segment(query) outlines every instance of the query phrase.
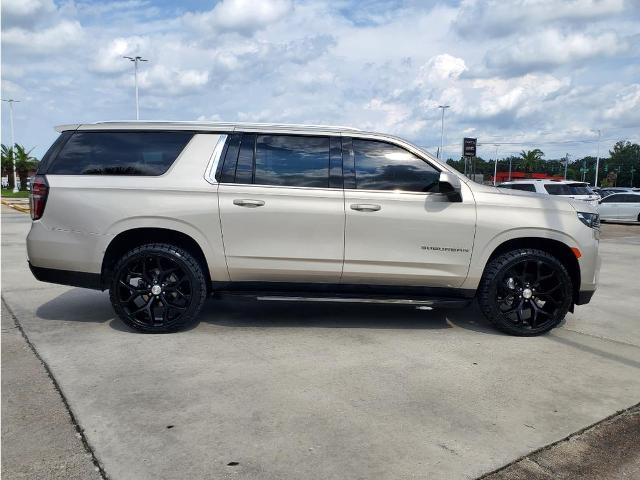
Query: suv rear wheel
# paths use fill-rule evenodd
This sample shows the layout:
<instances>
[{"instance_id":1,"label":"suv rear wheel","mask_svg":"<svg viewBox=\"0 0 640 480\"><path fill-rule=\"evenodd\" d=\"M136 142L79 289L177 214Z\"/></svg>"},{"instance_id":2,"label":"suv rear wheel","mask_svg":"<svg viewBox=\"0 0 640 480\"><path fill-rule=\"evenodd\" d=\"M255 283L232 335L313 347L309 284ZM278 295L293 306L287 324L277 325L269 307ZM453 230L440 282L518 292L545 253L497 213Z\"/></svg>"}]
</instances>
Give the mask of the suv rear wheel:
<instances>
[{"instance_id":1,"label":"suv rear wheel","mask_svg":"<svg viewBox=\"0 0 640 480\"><path fill-rule=\"evenodd\" d=\"M500 255L490 261L485 270L478 292L478 301L483 312L496 328L513 335L524 336L533 336L547 332L559 324L565 316L572 302L572 282L567 270L557 258L544 251L533 249L517 249Z\"/></svg>"},{"instance_id":2,"label":"suv rear wheel","mask_svg":"<svg viewBox=\"0 0 640 480\"><path fill-rule=\"evenodd\" d=\"M145 245L135 248L124 255L116 264L110 288L110 299L115 311L125 324L138 331L153 333L173 332L184 328L194 322L202 307L206 296L207 288L202 266L190 253L173 245L157 243Z\"/></svg>"}]
</instances>

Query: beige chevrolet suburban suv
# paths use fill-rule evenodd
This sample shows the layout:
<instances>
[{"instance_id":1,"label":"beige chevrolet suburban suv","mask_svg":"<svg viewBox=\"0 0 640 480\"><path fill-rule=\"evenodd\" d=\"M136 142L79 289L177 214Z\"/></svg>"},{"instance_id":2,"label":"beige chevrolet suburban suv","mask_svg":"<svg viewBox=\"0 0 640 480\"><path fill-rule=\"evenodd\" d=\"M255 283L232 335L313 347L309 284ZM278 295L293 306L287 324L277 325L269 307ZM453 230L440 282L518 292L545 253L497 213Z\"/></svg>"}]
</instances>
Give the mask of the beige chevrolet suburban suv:
<instances>
[{"instance_id":1,"label":"beige chevrolet suburban suv","mask_svg":"<svg viewBox=\"0 0 640 480\"><path fill-rule=\"evenodd\" d=\"M599 266L599 218L594 208L584 202L475 184L425 151L397 137L342 127L290 125L174 122L107 122L57 127L61 134L42 159L31 193L32 226L27 241L29 266L38 280L109 291L114 310L129 327L148 333L180 330L195 321L208 294L239 294L285 300L360 302L384 302L432 307L465 306L475 298L488 319L498 328L513 335L538 335L555 327L574 306L589 302L596 288Z\"/></svg>"}]
</instances>

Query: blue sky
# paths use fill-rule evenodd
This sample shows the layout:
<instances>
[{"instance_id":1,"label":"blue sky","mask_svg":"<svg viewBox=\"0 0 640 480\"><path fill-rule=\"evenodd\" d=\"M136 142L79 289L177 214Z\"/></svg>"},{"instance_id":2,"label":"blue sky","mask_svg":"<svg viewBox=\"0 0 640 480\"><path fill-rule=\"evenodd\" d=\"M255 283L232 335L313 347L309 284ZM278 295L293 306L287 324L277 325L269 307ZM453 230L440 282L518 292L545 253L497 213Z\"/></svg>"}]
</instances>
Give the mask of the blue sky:
<instances>
[{"instance_id":1,"label":"blue sky","mask_svg":"<svg viewBox=\"0 0 640 480\"><path fill-rule=\"evenodd\" d=\"M564 155L596 154L597 129L602 130L604 152L619 138L640 142L640 0L518 0L506 1L316 0L220 0L116 0L112 1L2 0L2 98L17 98L15 121L16 141L32 148L39 157L56 136L53 125L135 117L132 65L122 55L141 55L149 59L140 72L140 119L209 120L341 124L397 134L435 151L440 139L439 103L452 105L446 115L445 155L458 156L463 135L479 137L481 156L494 157L497 143L499 157L539 146L551 159ZM2 143L9 143L8 110L3 103Z\"/></svg>"}]
</instances>

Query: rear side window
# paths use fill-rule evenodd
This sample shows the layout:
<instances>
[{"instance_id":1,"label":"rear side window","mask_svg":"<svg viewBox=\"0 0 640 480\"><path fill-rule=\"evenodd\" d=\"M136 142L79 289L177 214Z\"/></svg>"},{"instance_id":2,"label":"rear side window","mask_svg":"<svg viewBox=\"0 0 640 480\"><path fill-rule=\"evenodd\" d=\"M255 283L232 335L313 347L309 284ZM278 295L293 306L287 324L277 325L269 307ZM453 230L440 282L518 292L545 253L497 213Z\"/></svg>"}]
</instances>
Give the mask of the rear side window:
<instances>
[{"instance_id":1,"label":"rear side window","mask_svg":"<svg viewBox=\"0 0 640 480\"><path fill-rule=\"evenodd\" d=\"M126 175L157 176L166 172L193 136L192 132L143 131L121 132L87 132L74 132L46 171L50 174L85 175Z\"/></svg>"},{"instance_id":2,"label":"rear side window","mask_svg":"<svg viewBox=\"0 0 640 480\"><path fill-rule=\"evenodd\" d=\"M536 191L535 186L532 184L512 184L510 188L517 190L523 191L534 192Z\"/></svg>"},{"instance_id":3,"label":"rear side window","mask_svg":"<svg viewBox=\"0 0 640 480\"><path fill-rule=\"evenodd\" d=\"M439 183L439 171L434 168L423 160L410 152L399 147L385 142L359 139L353 138L353 147L355 158L355 177L357 189L380 190L396 190L412 192L437 192Z\"/></svg>"},{"instance_id":4,"label":"rear side window","mask_svg":"<svg viewBox=\"0 0 640 480\"><path fill-rule=\"evenodd\" d=\"M579 183L580 184L569 184L568 187L570 191L571 191L573 195L593 195L593 191L587 185Z\"/></svg>"},{"instance_id":5,"label":"rear side window","mask_svg":"<svg viewBox=\"0 0 640 480\"><path fill-rule=\"evenodd\" d=\"M576 194L571 192L567 185L563 184L548 184L544 186L547 192L551 195L569 195Z\"/></svg>"},{"instance_id":6,"label":"rear side window","mask_svg":"<svg viewBox=\"0 0 640 480\"><path fill-rule=\"evenodd\" d=\"M66 131L61 133L55 141L50 147L42 158L39 164L37 174L45 174L50 164L64 145L68 139L72 135L72 131Z\"/></svg>"},{"instance_id":7,"label":"rear side window","mask_svg":"<svg viewBox=\"0 0 640 480\"><path fill-rule=\"evenodd\" d=\"M329 175L330 141L328 137L275 135L258 135L257 139L255 157L255 170L254 183L258 185L270 185L325 188L329 187Z\"/></svg>"}]
</instances>

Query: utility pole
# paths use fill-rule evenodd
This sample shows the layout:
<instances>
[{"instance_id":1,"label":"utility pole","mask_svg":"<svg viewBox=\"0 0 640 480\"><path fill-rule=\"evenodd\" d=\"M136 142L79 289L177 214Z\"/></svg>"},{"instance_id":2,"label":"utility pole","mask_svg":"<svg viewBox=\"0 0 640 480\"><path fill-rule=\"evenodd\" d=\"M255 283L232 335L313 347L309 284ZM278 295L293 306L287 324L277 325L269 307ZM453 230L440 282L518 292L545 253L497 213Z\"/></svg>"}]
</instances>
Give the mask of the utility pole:
<instances>
[{"instance_id":1,"label":"utility pole","mask_svg":"<svg viewBox=\"0 0 640 480\"><path fill-rule=\"evenodd\" d=\"M450 106L448 105L439 105L438 108L442 109L441 122L441 138L439 154L438 158L441 159L445 158L444 157L443 152L443 146L444 124L444 119L445 109L450 108Z\"/></svg>"},{"instance_id":2,"label":"utility pole","mask_svg":"<svg viewBox=\"0 0 640 480\"><path fill-rule=\"evenodd\" d=\"M570 154L566 153L565 160L564 178L564 180L567 180L567 172L569 159L569 155Z\"/></svg>"},{"instance_id":3,"label":"utility pole","mask_svg":"<svg viewBox=\"0 0 640 480\"><path fill-rule=\"evenodd\" d=\"M127 59L134 62L134 72L135 94L136 116L136 120L139 120L139 104L138 83L138 62L146 62L149 60L144 59L140 56L131 57L129 56L123 56L123 58Z\"/></svg>"},{"instance_id":4,"label":"utility pole","mask_svg":"<svg viewBox=\"0 0 640 480\"><path fill-rule=\"evenodd\" d=\"M3 100L2 101L9 103L10 113L10 121L11 143L11 152L13 164L13 168L14 182L13 192L15 193L19 192L17 184L18 179L17 175L16 160L15 143L14 132L13 109L13 104L21 101L13 99Z\"/></svg>"},{"instance_id":5,"label":"utility pole","mask_svg":"<svg viewBox=\"0 0 640 480\"><path fill-rule=\"evenodd\" d=\"M508 180L511 181L512 177L511 175L512 171L512 155L510 155L509 158L509 171Z\"/></svg>"},{"instance_id":6,"label":"utility pole","mask_svg":"<svg viewBox=\"0 0 640 480\"><path fill-rule=\"evenodd\" d=\"M598 176L600 157L600 148L601 130L599 129L596 131L598 132L597 157L595 174L595 178L594 187L598 187Z\"/></svg>"}]
</instances>

